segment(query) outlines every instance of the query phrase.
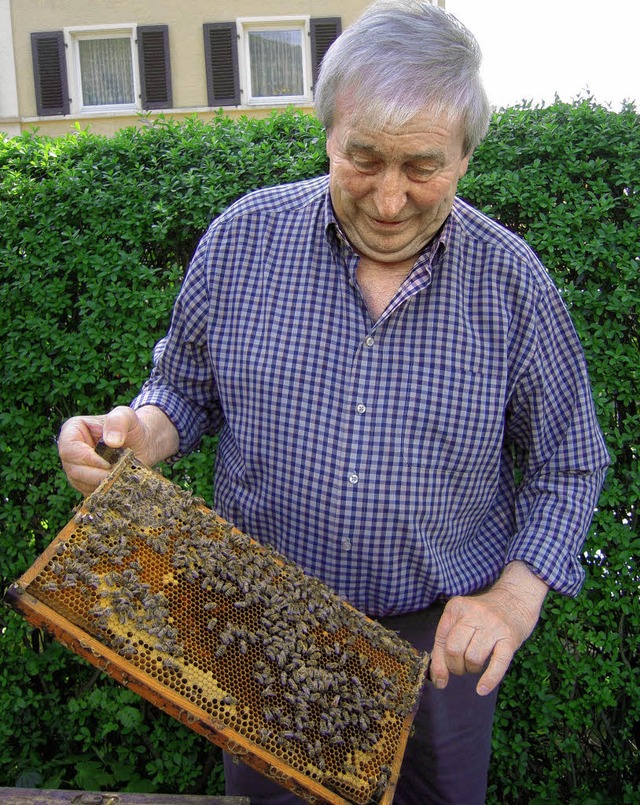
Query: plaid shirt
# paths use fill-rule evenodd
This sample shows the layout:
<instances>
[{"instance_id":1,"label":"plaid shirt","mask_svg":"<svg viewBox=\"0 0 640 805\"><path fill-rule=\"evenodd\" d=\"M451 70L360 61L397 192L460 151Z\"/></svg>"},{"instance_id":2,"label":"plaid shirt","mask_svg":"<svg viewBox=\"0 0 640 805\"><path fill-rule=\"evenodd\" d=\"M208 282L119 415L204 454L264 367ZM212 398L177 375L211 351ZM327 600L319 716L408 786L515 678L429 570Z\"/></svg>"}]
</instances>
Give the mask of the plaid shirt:
<instances>
[{"instance_id":1,"label":"plaid shirt","mask_svg":"<svg viewBox=\"0 0 640 805\"><path fill-rule=\"evenodd\" d=\"M459 199L438 237L429 245L382 316L373 322L354 279L358 260L333 215L326 176L309 181L255 192L235 203L212 223L195 255L178 298L168 335L156 347L153 373L132 405L157 404L179 429L182 454L196 447L202 434L219 432L215 479L215 509L257 540L269 543L368 614L380 616L418 610L439 598L475 592L494 582L508 561L523 560L553 588L573 596L583 581L580 553L609 459L594 413L582 350L561 298L538 259L524 242Z\"/></svg>"}]
</instances>

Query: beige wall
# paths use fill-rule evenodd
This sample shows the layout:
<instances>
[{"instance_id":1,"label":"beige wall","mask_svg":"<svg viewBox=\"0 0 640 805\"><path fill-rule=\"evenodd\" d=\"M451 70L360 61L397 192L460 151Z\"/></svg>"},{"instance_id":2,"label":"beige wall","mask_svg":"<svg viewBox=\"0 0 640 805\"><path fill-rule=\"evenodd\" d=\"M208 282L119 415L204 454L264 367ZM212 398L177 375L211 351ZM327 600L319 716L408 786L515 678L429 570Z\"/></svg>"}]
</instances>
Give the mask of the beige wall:
<instances>
[{"instance_id":1,"label":"beige wall","mask_svg":"<svg viewBox=\"0 0 640 805\"><path fill-rule=\"evenodd\" d=\"M11 7L10 0L0 0L0 120L6 121L4 128L0 123L0 129L12 136L20 133L20 127L18 121L18 102L12 26L11 17Z\"/></svg>"},{"instance_id":2,"label":"beige wall","mask_svg":"<svg viewBox=\"0 0 640 805\"><path fill-rule=\"evenodd\" d=\"M187 4L172 0L60 0L10 0L15 62L19 126L23 130L35 127L43 134L59 135L73 130L76 120L94 132L109 134L121 127L138 123L141 119L135 114L84 115L77 117L37 117L31 52L30 33L37 31L61 30L67 27L133 23L142 24L168 24L174 109L162 111L164 115L178 118L195 113L207 117L213 113L208 107L203 42L203 23L225 21L241 17L290 16L341 17L343 28L350 24L368 4L369 0L272 0L267 4L262 0L237 0L233 2L214 0L188 0ZM265 115L270 110L260 109L252 110L228 108L229 114ZM17 122L0 118L0 130L6 130Z\"/></svg>"}]
</instances>

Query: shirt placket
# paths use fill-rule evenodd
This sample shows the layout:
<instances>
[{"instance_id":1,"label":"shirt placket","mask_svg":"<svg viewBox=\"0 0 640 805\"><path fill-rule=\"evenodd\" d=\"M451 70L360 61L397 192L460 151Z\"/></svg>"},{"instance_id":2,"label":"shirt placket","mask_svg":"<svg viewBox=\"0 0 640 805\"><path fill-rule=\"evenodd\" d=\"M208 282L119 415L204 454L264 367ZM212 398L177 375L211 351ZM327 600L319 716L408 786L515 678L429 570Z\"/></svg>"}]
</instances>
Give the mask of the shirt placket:
<instances>
[{"instance_id":1,"label":"shirt placket","mask_svg":"<svg viewBox=\"0 0 640 805\"><path fill-rule=\"evenodd\" d=\"M376 496L376 484L380 482L381 468L373 466L377 439L381 438L381 426L377 420L384 416L385 395L395 393L386 387L384 371L385 350L393 329L399 325L414 297L430 283L430 271L427 264L418 272L418 277L407 283L380 318L371 323L355 280L355 267L358 261L352 257L350 285L353 293L352 302L361 306L362 312L360 338L353 353L349 390L344 403L344 416L338 442L341 456L338 484L340 491L338 497L343 502L336 546L346 571L350 564L357 561L362 552L372 548L362 542L366 537L361 524L369 517L370 498Z\"/></svg>"},{"instance_id":2,"label":"shirt placket","mask_svg":"<svg viewBox=\"0 0 640 805\"><path fill-rule=\"evenodd\" d=\"M375 414L377 378L380 347L377 342L380 335L370 330L361 341L354 356L351 380L351 395L347 405L350 436L349 448L345 463L345 482L347 486L347 494L351 504L348 518L350 527L342 536L341 546L343 551L350 552L354 547L354 535L360 530L356 521L362 518L364 504L363 497L370 493L371 479L371 465L367 447L371 443L373 419Z\"/></svg>"}]
</instances>

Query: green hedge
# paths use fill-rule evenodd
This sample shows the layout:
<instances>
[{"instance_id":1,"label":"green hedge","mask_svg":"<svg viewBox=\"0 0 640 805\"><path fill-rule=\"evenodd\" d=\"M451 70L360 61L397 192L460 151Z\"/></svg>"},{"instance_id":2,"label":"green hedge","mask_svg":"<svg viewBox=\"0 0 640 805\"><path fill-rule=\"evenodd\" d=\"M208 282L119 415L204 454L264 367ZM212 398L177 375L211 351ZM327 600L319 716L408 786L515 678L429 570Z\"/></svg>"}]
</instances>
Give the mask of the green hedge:
<instances>
[{"instance_id":1,"label":"green hedge","mask_svg":"<svg viewBox=\"0 0 640 805\"><path fill-rule=\"evenodd\" d=\"M0 565L4 586L23 573L66 522L78 499L59 469L54 439L63 420L76 413L101 412L130 399L148 372L152 346L163 333L189 256L209 221L238 196L255 187L317 175L326 170L323 134L315 119L288 111L263 120L165 121L104 138L81 131L55 140L31 134L0 142L0 336L2 340ZM640 797L639 557L639 325L640 123L633 107L614 114L587 99L540 109L516 108L498 113L460 188L460 194L525 237L536 248L561 287L581 335L590 366L597 408L614 460L586 548L587 584L578 600L550 597L537 633L519 653L502 689L497 714L490 788L492 803L631 803ZM0 611L0 784L179 793L218 793L221 787L220 755L212 745L120 687L3 607ZM174 479L210 500L213 446L211 442L170 470Z\"/></svg>"}]
</instances>

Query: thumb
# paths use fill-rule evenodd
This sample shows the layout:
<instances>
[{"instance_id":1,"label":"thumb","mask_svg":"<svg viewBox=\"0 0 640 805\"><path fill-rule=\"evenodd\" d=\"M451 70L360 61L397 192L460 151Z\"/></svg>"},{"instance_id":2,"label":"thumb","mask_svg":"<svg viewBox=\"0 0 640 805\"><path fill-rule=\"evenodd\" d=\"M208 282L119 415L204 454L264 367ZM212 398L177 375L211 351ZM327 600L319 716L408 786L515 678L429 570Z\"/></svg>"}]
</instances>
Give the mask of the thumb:
<instances>
[{"instance_id":1,"label":"thumb","mask_svg":"<svg viewBox=\"0 0 640 805\"><path fill-rule=\"evenodd\" d=\"M126 406L117 406L105 418L103 426L103 439L107 446L114 448L128 447L135 452L141 448L144 434L139 420L134 410Z\"/></svg>"}]
</instances>

